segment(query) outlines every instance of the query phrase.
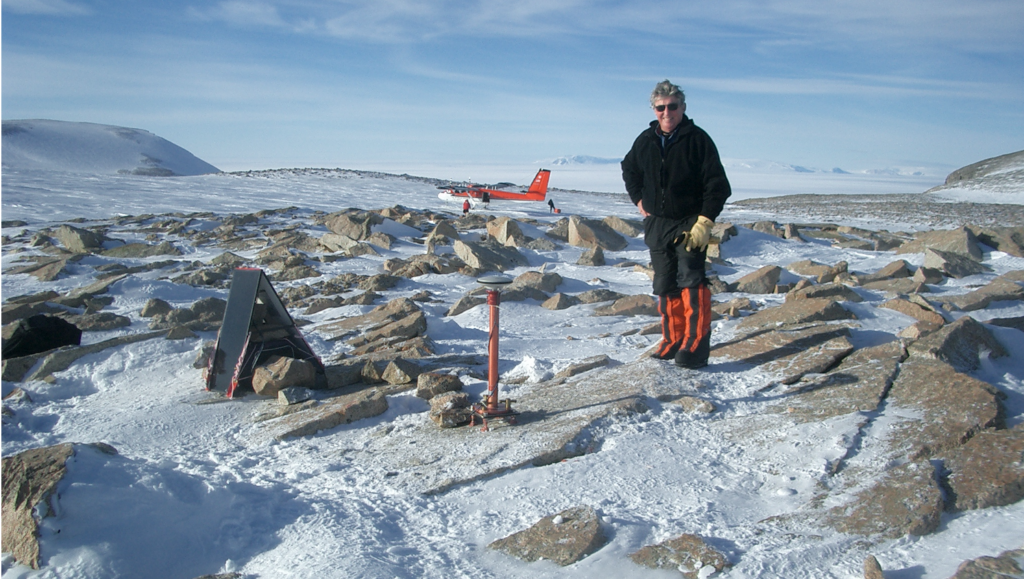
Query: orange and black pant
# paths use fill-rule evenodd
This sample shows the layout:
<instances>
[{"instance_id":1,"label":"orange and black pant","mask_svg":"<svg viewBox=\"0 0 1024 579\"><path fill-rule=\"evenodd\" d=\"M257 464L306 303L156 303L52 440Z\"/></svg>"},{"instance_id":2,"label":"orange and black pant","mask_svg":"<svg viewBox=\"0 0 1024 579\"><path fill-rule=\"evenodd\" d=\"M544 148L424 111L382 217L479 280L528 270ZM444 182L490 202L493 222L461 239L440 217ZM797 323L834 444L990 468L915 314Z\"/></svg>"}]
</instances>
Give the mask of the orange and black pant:
<instances>
[{"instance_id":1,"label":"orange and black pant","mask_svg":"<svg viewBox=\"0 0 1024 579\"><path fill-rule=\"evenodd\" d=\"M675 242L681 232L687 232L698 216L683 220L674 220L653 216L645 218L645 241L649 248L652 266L654 270L653 293L658 296L663 338L654 355L658 358L667 359L674 357L678 351L685 350L701 358L707 359L710 347L711 295L705 272L706 251L687 252L683 244Z\"/></svg>"}]
</instances>

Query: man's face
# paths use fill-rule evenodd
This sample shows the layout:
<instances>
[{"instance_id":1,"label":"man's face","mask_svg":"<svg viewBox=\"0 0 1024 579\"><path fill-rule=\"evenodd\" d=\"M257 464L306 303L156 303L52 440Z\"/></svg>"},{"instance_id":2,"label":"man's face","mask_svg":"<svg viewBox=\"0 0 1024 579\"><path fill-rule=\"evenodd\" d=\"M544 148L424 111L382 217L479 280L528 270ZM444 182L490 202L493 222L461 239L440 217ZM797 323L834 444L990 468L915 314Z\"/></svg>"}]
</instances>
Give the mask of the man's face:
<instances>
[{"instance_id":1,"label":"man's face","mask_svg":"<svg viewBox=\"0 0 1024 579\"><path fill-rule=\"evenodd\" d=\"M674 97L663 97L655 100L653 106L661 131L665 133L671 133L678 126L682 119L685 111L685 103L680 103L679 99ZM675 110L671 109L675 106Z\"/></svg>"}]
</instances>

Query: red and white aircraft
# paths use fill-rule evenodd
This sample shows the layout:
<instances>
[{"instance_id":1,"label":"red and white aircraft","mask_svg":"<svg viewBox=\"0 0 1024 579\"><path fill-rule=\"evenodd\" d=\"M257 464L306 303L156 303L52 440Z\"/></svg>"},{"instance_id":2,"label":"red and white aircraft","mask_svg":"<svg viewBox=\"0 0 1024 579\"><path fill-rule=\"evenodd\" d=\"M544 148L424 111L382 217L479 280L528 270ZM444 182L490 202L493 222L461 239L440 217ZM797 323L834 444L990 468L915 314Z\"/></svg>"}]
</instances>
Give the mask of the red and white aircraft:
<instances>
[{"instance_id":1,"label":"red and white aircraft","mask_svg":"<svg viewBox=\"0 0 1024 579\"><path fill-rule=\"evenodd\" d=\"M441 186L442 192L437 195L441 200L458 201L469 199L473 204L486 203L493 199L527 201L545 201L550 171L546 169L540 169L536 175L530 187L525 191L511 183L500 183L490 188L486 186L475 184Z\"/></svg>"}]
</instances>

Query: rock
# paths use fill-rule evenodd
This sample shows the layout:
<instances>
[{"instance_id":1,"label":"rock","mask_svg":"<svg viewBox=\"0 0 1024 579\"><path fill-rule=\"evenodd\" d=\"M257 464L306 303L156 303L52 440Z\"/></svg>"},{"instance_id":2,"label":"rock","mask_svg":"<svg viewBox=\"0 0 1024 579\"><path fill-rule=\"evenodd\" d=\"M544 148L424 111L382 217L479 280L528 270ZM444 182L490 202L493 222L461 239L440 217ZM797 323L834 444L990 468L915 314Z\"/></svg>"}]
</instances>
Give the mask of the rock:
<instances>
[{"instance_id":1,"label":"rock","mask_svg":"<svg viewBox=\"0 0 1024 579\"><path fill-rule=\"evenodd\" d=\"M734 291L743 293L762 294L775 293L775 289L779 281L782 270L779 266L770 265L761 268L736 280L730 287Z\"/></svg>"},{"instance_id":2,"label":"rock","mask_svg":"<svg viewBox=\"0 0 1024 579\"><path fill-rule=\"evenodd\" d=\"M53 235L69 252L80 254L95 252L101 250L104 242L108 240L104 235L65 224L60 226Z\"/></svg>"},{"instance_id":3,"label":"rock","mask_svg":"<svg viewBox=\"0 0 1024 579\"><path fill-rule=\"evenodd\" d=\"M615 315L628 316L646 315L655 316L659 315L657 308L657 300L649 295L640 294L642 295L629 296L623 297L608 305L600 307L594 310L593 316L611 316Z\"/></svg>"},{"instance_id":4,"label":"rock","mask_svg":"<svg viewBox=\"0 0 1024 579\"><path fill-rule=\"evenodd\" d=\"M366 212L351 213L347 212L336 212L325 217L324 224L331 232L349 237L354 240L364 240L370 237L373 225L381 225L385 219L376 213Z\"/></svg>"},{"instance_id":5,"label":"rock","mask_svg":"<svg viewBox=\"0 0 1024 579\"><path fill-rule=\"evenodd\" d=\"M389 363L381 376L384 382L394 385L410 383L416 381L421 372L420 366L414 362L400 358L397 358Z\"/></svg>"},{"instance_id":6,"label":"rock","mask_svg":"<svg viewBox=\"0 0 1024 579\"><path fill-rule=\"evenodd\" d=\"M947 325L940 330L916 342L909 347L909 352L914 356L946 362L961 372L969 372L979 368L979 353L986 350L992 358L1008 355L1007 352L986 327L969 316L964 316L955 322Z\"/></svg>"},{"instance_id":7,"label":"rock","mask_svg":"<svg viewBox=\"0 0 1024 579\"><path fill-rule=\"evenodd\" d=\"M789 240L794 240L802 242L804 241L800 235L799 227L794 224L783 224L783 238Z\"/></svg>"},{"instance_id":8,"label":"rock","mask_svg":"<svg viewBox=\"0 0 1024 579\"><path fill-rule=\"evenodd\" d=\"M503 246L488 242L464 242L458 239L454 244L455 252L467 265L480 271L504 271L515 267L527 265L526 259L517 249Z\"/></svg>"},{"instance_id":9,"label":"rock","mask_svg":"<svg viewBox=\"0 0 1024 579\"><path fill-rule=\"evenodd\" d=\"M944 465L951 473L947 479L953 495L951 499L953 509L959 511L1009 505L1024 499L1024 466L1021 459L1024 454L1024 430L1011 430L985 431L978 433L963 445L946 453Z\"/></svg>"},{"instance_id":10,"label":"rock","mask_svg":"<svg viewBox=\"0 0 1024 579\"><path fill-rule=\"evenodd\" d=\"M752 301L748 298L734 298L728 302L716 304L712 306L712 311L720 315L727 315L731 317L741 317L741 311L750 311L756 309Z\"/></svg>"},{"instance_id":11,"label":"rock","mask_svg":"<svg viewBox=\"0 0 1024 579\"><path fill-rule=\"evenodd\" d=\"M112 285L127 278L127 274L123 274L100 280L97 281L84 287L77 288L66 295L52 301L70 307L82 307L84 300L98 296L106 293Z\"/></svg>"},{"instance_id":12,"label":"rock","mask_svg":"<svg viewBox=\"0 0 1024 579\"><path fill-rule=\"evenodd\" d=\"M925 267L920 267L913 273L912 280L920 284L937 284L942 282L945 277L941 270Z\"/></svg>"},{"instance_id":13,"label":"rock","mask_svg":"<svg viewBox=\"0 0 1024 579\"><path fill-rule=\"evenodd\" d=\"M905 354L898 342L894 341L882 345L859 349L850 354L826 374L808 382L800 382L801 387L798 392L775 406L770 407L771 412L784 413L798 422L820 422L836 416L842 416L857 412L868 413L877 411L890 388Z\"/></svg>"},{"instance_id":14,"label":"rock","mask_svg":"<svg viewBox=\"0 0 1024 579\"><path fill-rule=\"evenodd\" d=\"M12 382L21 382L25 376L45 354L45 353L31 355L7 359L2 360L2 380Z\"/></svg>"},{"instance_id":15,"label":"rock","mask_svg":"<svg viewBox=\"0 0 1024 579\"><path fill-rule=\"evenodd\" d=\"M435 244L439 238L444 238L450 242L461 239L458 232L452 225L450 221L444 220L439 221L431 232L429 236L435 240Z\"/></svg>"},{"instance_id":16,"label":"rock","mask_svg":"<svg viewBox=\"0 0 1024 579\"><path fill-rule=\"evenodd\" d=\"M573 246L589 248L598 247L608 251L620 251L628 247L628 241L604 222L587 219L574 215L569 220L568 243Z\"/></svg>"},{"instance_id":17,"label":"rock","mask_svg":"<svg viewBox=\"0 0 1024 579\"><path fill-rule=\"evenodd\" d=\"M968 225L966 226L977 238L982 243L997 250L1016 257L1024 257L1024 227L983 227Z\"/></svg>"},{"instance_id":18,"label":"rock","mask_svg":"<svg viewBox=\"0 0 1024 579\"><path fill-rule=\"evenodd\" d=\"M397 285L401 281L401 277L387 274L376 274L359 281L358 288L367 292L377 292L389 290Z\"/></svg>"},{"instance_id":19,"label":"rock","mask_svg":"<svg viewBox=\"0 0 1024 579\"><path fill-rule=\"evenodd\" d=\"M884 579L883 571L878 561L873 555L869 555L864 562L864 579Z\"/></svg>"},{"instance_id":20,"label":"rock","mask_svg":"<svg viewBox=\"0 0 1024 579\"><path fill-rule=\"evenodd\" d=\"M53 516L55 510L50 500L67 471L65 462L82 449L89 448L108 454L116 454L116 450L105 444L83 445L65 444L28 450L2 459L2 544L5 553L11 553L17 562L35 569L40 567L37 514L41 517Z\"/></svg>"},{"instance_id":21,"label":"rock","mask_svg":"<svg viewBox=\"0 0 1024 579\"><path fill-rule=\"evenodd\" d=\"M829 299L815 298L789 301L779 306L764 309L742 319L738 325L738 329L748 331L760 328L775 327L791 324L799 324L822 321L851 320L856 318L853 313L846 310L837 302Z\"/></svg>"},{"instance_id":22,"label":"rock","mask_svg":"<svg viewBox=\"0 0 1024 579\"><path fill-rule=\"evenodd\" d=\"M832 282L847 272L848 268L848 264L844 261L840 261L835 265L829 268L817 276L816 280L820 284Z\"/></svg>"},{"instance_id":23,"label":"rock","mask_svg":"<svg viewBox=\"0 0 1024 579\"><path fill-rule=\"evenodd\" d=\"M862 302L863 298L855 291L842 283L829 282L818 285L809 286L802 289L789 291L786 295L786 301L802 299L827 298L839 301Z\"/></svg>"},{"instance_id":24,"label":"rock","mask_svg":"<svg viewBox=\"0 0 1024 579\"><path fill-rule=\"evenodd\" d=\"M930 291L923 283L919 282L912 278L898 278L894 279L880 280L861 284L859 287L866 290L886 292L887 295L905 295L921 293L926 293Z\"/></svg>"},{"instance_id":25,"label":"rock","mask_svg":"<svg viewBox=\"0 0 1024 579\"><path fill-rule=\"evenodd\" d=\"M211 297L199 299L191 305L189 309L195 314L197 319L203 322L211 323L216 322L221 322L225 313L227 302L221 298Z\"/></svg>"},{"instance_id":26,"label":"rock","mask_svg":"<svg viewBox=\"0 0 1024 579\"><path fill-rule=\"evenodd\" d=\"M287 267L272 276L275 282L292 281L316 277L323 275L315 268L305 264L292 267Z\"/></svg>"},{"instance_id":27,"label":"rock","mask_svg":"<svg viewBox=\"0 0 1024 579\"><path fill-rule=\"evenodd\" d=\"M336 340L355 332L368 332L409 316L416 312L421 312L420 307L414 302L406 298L397 298L375 308L366 314L324 324L316 328L323 333L328 340Z\"/></svg>"},{"instance_id":28,"label":"rock","mask_svg":"<svg viewBox=\"0 0 1024 579\"><path fill-rule=\"evenodd\" d=\"M839 532L868 536L877 535L893 540L907 535L927 535L938 528L945 505L934 467L927 461L905 463L888 470L872 487L858 494L852 502L829 510L828 521Z\"/></svg>"},{"instance_id":29,"label":"rock","mask_svg":"<svg viewBox=\"0 0 1024 579\"><path fill-rule=\"evenodd\" d=\"M847 327L816 324L791 330L776 330L738 339L728 343L715 346L711 351L713 357L722 357L762 367L767 372L779 375L779 383L790 384L797 382L804 374L825 372L854 350L848 339L850 333Z\"/></svg>"},{"instance_id":30,"label":"rock","mask_svg":"<svg viewBox=\"0 0 1024 579\"><path fill-rule=\"evenodd\" d=\"M607 226L626 237L639 237L643 232L643 228L642 223L632 220L623 219L619 217L609 215L602 220Z\"/></svg>"},{"instance_id":31,"label":"rock","mask_svg":"<svg viewBox=\"0 0 1024 579\"><path fill-rule=\"evenodd\" d=\"M929 248L924 250L925 256L923 267L938 270L951 277L961 278L986 272L990 270L988 266L960 254Z\"/></svg>"},{"instance_id":32,"label":"rock","mask_svg":"<svg viewBox=\"0 0 1024 579\"><path fill-rule=\"evenodd\" d=\"M500 551L527 562L532 562L541 559L549 560L561 566L571 565L601 548L607 542L596 512L592 507L578 506L542 519L530 528L490 543L488 548ZM554 521L560 518L557 525Z\"/></svg>"},{"instance_id":33,"label":"rock","mask_svg":"<svg viewBox=\"0 0 1024 579\"><path fill-rule=\"evenodd\" d=\"M560 246L548 239L544 238L539 238L528 241L525 248L540 252L557 250Z\"/></svg>"},{"instance_id":34,"label":"rock","mask_svg":"<svg viewBox=\"0 0 1024 579\"><path fill-rule=\"evenodd\" d=\"M365 359L360 374L362 382L369 385L384 384L383 373L385 365L377 360L371 359Z\"/></svg>"},{"instance_id":35,"label":"rock","mask_svg":"<svg viewBox=\"0 0 1024 579\"><path fill-rule=\"evenodd\" d=\"M547 300L542 303L541 307L552 310L557 310L566 309L580 303L579 299L571 295L560 293L556 293Z\"/></svg>"},{"instance_id":36,"label":"rock","mask_svg":"<svg viewBox=\"0 0 1024 579\"><path fill-rule=\"evenodd\" d=\"M912 342L920 339L938 330L941 326L926 322L918 321L900 331L897 335L898 337Z\"/></svg>"},{"instance_id":37,"label":"rock","mask_svg":"<svg viewBox=\"0 0 1024 579\"><path fill-rule=\"evenodd\" d=\"M415 395L421 399L429 400L438 395L448 392L462 391L462 383L458 376L452 374L437 372L425 372L418 375Z\"/></svg>"},{"instance_id":38,"label":"rock","mask_svg":"<svg viewBox=\"0 0 1024 579\"><path fill-rule=\"evenodd\" d=\"M525 243L526 236L523 233L517 221L509 217L501 217L487 222L486 230L489 236L493 238L501 245L508 245L511 240L517 245Z\"/></svg>"},{"instance_id":39,"label":"rock","mask_svg":"<svg viewBox=\"0 0 1024 579\"><path fill-rule=\"evenodd\" d=\"M319 242L324 251L330 253L347 252L357 246L360 242L345 235L334 233L327 233L320 237Z\"/></svg>"},{"instance_id":40,"label":"rock","mask_svg":"<svg viewBox=\"0 0 1024 579\"><path fill-rule=\"evenodd\" d=\"M107 312L101 312L97 313L88 313L80 315L68 316L68 320L83 331L108 331L124 327L131 325L131 319L127 317Z\"/></svg>"},{"instance_id":41,"label":"rock","mask_svg":"<svg viewBox=\"0 0 1024 579\"><path fill-rule=\"evenodd\" d=\"M372 233L366 238L366 242L379 248L386 250L390 250L396 239L393 235L378 231Z\"/></svg>"},{"instance_id":42,"label":"rock","mask_svg":"<svg viewBox=\"0 0 1024 579\"><path fill-rule=\"evenodd\" d=\"M896 254L911 253L921 253L930 250L937 250L942 253L953 253L977 262L982 261L983 256L976 237L966 226L953 230L942 230L918 232L913 239L899 246L896 250Z\"/></svg>"},{"instance_id":43,"label":"rock","mask_svg":"<svg viewBox=\"0 0 1024 579\"><path fill-rule=\"evenodd\" d=\"M228 279L228 275L224 273L207 270L201 270L174 278L172 281L176 283L193 286L217 286Z\"/></svg>"},{"instance_id":44,"label":"rock","mask_svg":"<svg viewBox=\"0 0 1024 579\"><path fill-rule=\"evenodd\" d=\"M1024 301L1024 287L1013 281L1002 278L997 278L981 288L965 294L937 298L942 303L954 307L962 311L975 311L987 308L993 301Z\"/></svg>"},{"instance_id":45,"label":"rock","mask_svg":"<svg viewBox=\"0 0 1024 579\"><path fill-rule=\"evenodd\" d=\"M387 411L388 405L385 394L379 389L375 388L366 391L358 392L329 399L307 409L265 422L260 426L276 439L281 440L301 436L308 436L337 426L380 415Z\"/></svg>"},{"instance_id":46,"label":"rock","mask_svg":"<svg viewBox=\"0 0 1024 579\"><path fill-rule=\"evenodd\" d=\"M187 309L177 308L163 314L159 314L152 317L150 324L150 328L154 330L164 329L168 329L179 326L184 326L195 321L197 317L191 309Z\"/></svg>"},{"instance_id":47,"label":"rock","mask_svg":"<svg viewBox=\"0 0 1024 579\"><path fill-rule=\"evenodd\" d=\"M548 272L528 271L515 278L509 288L526 287L531 287L546 292L552 292L564 282L560 274Z\"/></svg>"},{"instance_id":48,"label":"rock","mask_svg":"<svg viewBox=\"0 0 1024 579\"><path fill-rule=\"evenodd\" d=\"M297 404L309 400L313 397L313 393L311 389L304 387L294 386L283 388L277 392L278 400L281 404L288 406Z\"/></svg>"},{"instance_id":49,"label":"rock","mask_svg":"<svg viewBox=\"0 0 1024 579\"><path fill-rule=\"evenodd\" d=\"M246 259L238 255L231 252L224 252L212 259L210 263L214 265L226 266L232 268L236 268L248 263Z\"/></svg>"},{"instance_id":50,"label":"rock","mask_svg":"<svg viewBox=\"0 0 1024 579\"><path fill-rule=\"evenodd\" d=\"M569 218L563 218L559 220L546 231L544 235L560 241L567 242L569 234Z\"/></svg>"},{"instance_id":51,"label":"rock","mask_svg":"<svg viewBox=\"0 0 1024 579\"><path fill-rule=\"evenodd\" d=\"M473 415L470 405L468 393L460 392L446 392L430 398L430 405L429 418L441 428L453 428L469 423Z\"/></svg>"},{"instance_id":52,"label":"rock","mask_svg":"<svg viewBox=\"0 0 1024 579\"><path fill-rule=\"evenodd\" d=\"M1021 564L1024 559L1024 549L1003 552L997 557L980 557L976 559L963 562L958 568L956 574L949 579L1024 579L1024 571Z\"/></svg>"},{"instance_id":53,"label":"rock","mask_svg":"<svg viewBox=\"0 0 1024 579\"><path fill-rule=\"evenodd\" d=\"M944 362L912 357L902 364L888 396L889 407L913 409L920 418L903 421L891 427L889 445L897 455L918 458L927 458L944 451L958 447L986 428L1002 428L1003 411L1000 401L1001 393L991 385L959 372Z\"/></svg>"},{"instance_id":54,"label":"rock","mask_svg":"<svg viewBox=\"0 0 1024 579\"><path fill-rule=\"evenodd\" d=\"M816 278L831 269L831 266L823 264L810 260L801 260L789 264L784 268L792 273L803 276L815 277Z\"/></svg>"},{"instance_id":55,"label":"rock","mask_svg":"<svg viewBox=\"0 0 1024 579\"><path fill-rule=\"evenodd\" d=\"M865 283L888 279L911 277L912 273L909 264L904 260L897 260L871 274L857 275L857 278L860 283Z\"/></svg>"},{"instance_id":56,"label":"rock","mask_svg":"<svg viewBox=\"0 0 1024 579\"><path fill-rule=\"evenodd\" d=\"M1017 316L1019 317L1007 318L998 318L987 320L985 323L1001 327L1014 328L1024 333L1024 316Z\"/></svg>"},{"instance_id":57,"label":"rock","mask_svg":"<svg viewBox=\"0 0 1024 579\"><path fill-rule=\"evenodd\" d=\"M562 370L555 375L556 379L572 377L597 368L607 366L612 360L606 355L603 354L594 356L573 364Z\"/></svg>"},{"instance_id":58,"label":"rock","mask_svg":"<svg viewBox=\"0 0 1024 579\"><path fill-rule=\"evenodd\" d=\"M277 396L282 389L294 387L316 387L316 368L311 362L282 356L276 356L269 359L266 363L255 368L252 379L252 386L256 394L264 396Z\"/></svg>"},{"instance_id":59,"label":"rock","mask_svg":"<svg viewBox=\"0 0 1024 579\"><path fill-rule=\"evenodd\" d=\"M592 290L588 290L577 295L576 298L583 304L590 304L621 299L627 295L607 289L599 288Z\"/></svg>"},{"instance_id":60,"label":"rock","mask_svg":"<svg viewBox=\"0 0 1024 579\"><path fill-rule=\"evenodd\" d=\"M937 328L945 324L945 318L934 311L925 308L920 305L901 298L896 298L883 303L879 307L890 309L911 317L919 321L924 322L930 326Z\"/></svg>"},{"instance_id":61,"label":"rock","mask_svg":"<svg viewBox=\"0 0 1024 579\"><path fill-rule=\"evenodd\" d=\"M141 243L131 243L100 251L100 254L106 257L136 259L167 255L176 256L182 255L182 251L169 242L164 241L155 245Z\"/></svg>"},{"instance_id":62,"label":"rock","mask_svg":"<svg viewBox=\"0 0 1024 579\"><path fill-rule=\"evenodd\" d=\"M12 323L35 315L50 314L59 314L65 312L60 308L55 307L47 303L10 303L2 305L2 323L5 327L9 327Z\"/></svg>"},{"instance_id":63,"label":"rock","mask_svg":"<svg viewBox=\"0 0 1024 579\"><path fill-rule=\"evenodd\" d=\"M541 290L529 286L515 287L513 286L501 291L501 303L510 302L524 301L528 299L533 299L543 303L550 297Z\"/></svg>"},{"instance_id":64,"label":"rock","mask_svg":"<svg viewBox=\"0 0 1024 579\"><path fill-rule=\"evenodd\" d=\"M445 315L448 316L456 316L477 306L485 304L487 301L485 297L476 295L466 295L459 299L448 311Z\"/></svg>"},{"instance_id":65,"label":"rock","mask_svg":"<svg viewBox=\"0 0 1024 579\"><path fill-rule=\"evenodd\" d=\"M727 559L724 555L705 543L701 537L691 534L684 534L680 536L655 545L646 546L628 556L637 565L655 569L677 570L687 579L703 579L714 573L707 571L702 571L707 567L711 567L715 573L720 573L730 565Z\"/></svg>"},{"instance_id":66,"label":"rock","mask_svg":"<svg viewBox=\"0 0 1024 579\"><path fill-rule=\"evenodd\" d=\"M407 316L365 332L360 336L348 341L349 344L356 347L382 340L393 340L398 339L405 340L424 335L427 329L427 323L425 314L418 310Z\"/></svg>"},{"instance_id":67,"label":"rock","mask_svg":"<svg viewBox=\"0 0 1024 579\"><path fill-rule=\"evenodd\" d=\"M150 318L157 315L166 314L173 310L173 307L167 302L158 298L152 298L146 302L139 314L141 318Z\"/></svg>"},{"instance_id":68,"label":"rock","mask_svg":"<svg viewBox=\"0 0 1024 579\"><path fill-rule=\"evenodd\" d=\"M585 251L576 262L576 265L598 267L606 264L603 250L599 247L594 247Z\"/></svg>"}]
</instances>

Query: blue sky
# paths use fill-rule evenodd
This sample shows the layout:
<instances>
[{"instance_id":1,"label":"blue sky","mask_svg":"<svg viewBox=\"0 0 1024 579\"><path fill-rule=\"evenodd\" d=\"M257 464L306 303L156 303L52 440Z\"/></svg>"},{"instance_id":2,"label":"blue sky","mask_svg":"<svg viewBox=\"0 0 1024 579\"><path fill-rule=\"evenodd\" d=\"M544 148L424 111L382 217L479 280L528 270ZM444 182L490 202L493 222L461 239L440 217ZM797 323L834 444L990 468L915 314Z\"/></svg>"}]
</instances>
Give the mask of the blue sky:
<instances>
[{"instance_id":1,"label":"blue sky","mask_svg":"<svg viewBox=\"0 0 1024 579\"><path fill-rule=\"evenodd\" d=\"M625 0L287 0L206 2L83 0L2 0L2 118L43 118L120 125L150 130L225 170L318 166L362 169L382 164L528 163L570 154L619 158L652 117L647 98L655 83L667 77L687 91L688 114L714 138L723 157L768 160L820 168L955 167L1024 148L1024 3L1020 0L720 0L716 2Z\"/></svg>"}]
</instances>

